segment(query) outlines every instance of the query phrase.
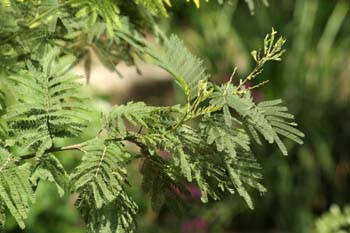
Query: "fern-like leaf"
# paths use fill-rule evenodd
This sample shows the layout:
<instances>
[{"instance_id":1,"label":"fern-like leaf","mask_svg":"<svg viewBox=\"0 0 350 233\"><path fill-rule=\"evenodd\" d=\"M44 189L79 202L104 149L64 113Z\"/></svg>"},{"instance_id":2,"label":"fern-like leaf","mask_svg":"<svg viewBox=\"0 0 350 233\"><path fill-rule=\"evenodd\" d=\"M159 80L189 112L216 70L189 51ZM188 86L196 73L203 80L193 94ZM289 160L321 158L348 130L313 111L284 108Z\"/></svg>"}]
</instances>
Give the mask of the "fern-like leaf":
<instances>
[{"instance_id":1,"label":"fern-like leaf","mask_svg":"<svg viewBox=\"0 0 350 233\"><path fill-rule=\"evenodd\" d=\"M211 144L215 143L216 147L219 152L225 151L230 154L232 158L236 158L236 149L240 149L250 153L250 142L249 137L243 129L231 127L228 127L222 116L218 115L212 115L212 116L204 118L201 122L200 126L204 135L207 135L207 144Z\"/></svg>"},{"instance_id":2,"label":"fern-like leaf","mask_svg":"<svg viewBox=\"0 0 350 233\"><path fill-rule=\"evenodd\" d=\"M167 11L164 5L171 6L171 4L170 0L136 0L134 1L138 4L142 4L145 7L151 12L155 14L160 14L164 16L167 16Z\"/></svg>"},{"instance_id":3,"label":"fern-like leaf","mask_svg":"<svg viewBox=\"0 0 350 233\"><path fill-rule=\"evenodd\" d=\"M46 180L55 184L57 188L59 195L62 197L69 188L69 176L60 162L55 156L51 154L47 154L41 158L40 159L36 167L35 168L33 173L30 178L33 184L36 186L40 180Z\"/></svg>"},{"instance_id":4,"label":"fern-like leaf","mask_svg":"<svg viewBox=\"0 0 350 233\"><path fill-rule=\"evenodd\" d=\"M176 211L181 207L181 199L177 194L181 193L188 195L189 193L181 182L176 181L177 168L172 167L170 162L163 159L158 156L154 156L146 159L142 162L141 172L143 176L142 184L142 188L144 192L150 195L151 199L151 205L154 210L159 210L162 205L165 204Z\"/></svg>"},{"instance_id":5,"label":"fern-like leaf","mask_svg":"<svg viewBox=\"0 0 350 233\"><path fill-rule=\"evenodd\" d=\"M227 126L222 116L214 116L204 118L201 122L200 126L203 136L205 137L208 144L215 144L217 151L221 153L222 161L231 180L232 184L237 191L244 199L250 208L253 208L253 203L249 194L245 186L250 186L262 193L267 190L260 184L258 180L261 179L261 174L256 171L261 168L252 155L250 148L250 142L249 137L243 129L230 127Z\"/></svg>"},{"instance_id":6,"label":"fern-like leaf","mask_svg":"<svg viewBox=\"0 0 350 233\"><path fill-rule=\"evenodd\" d=\"M82 195L87 195L93 197L95 208L102 208L103 205L110 203L118 196L122 189L122 184L125 179L126 173L124 166L125 161L129 159L130 156L121 145L113 143L109 143L99 139L93 139L95 140L88 141L84 147L82 148L86 153L82 160L82 162L75 170L71 177L73 184L74 190Z\"/></svg>"},{"instance_id":7,"label":"fern-like leaf","mask_svg":"<svg viewBox=\"0 0 350 233\"><path fill-rule=\"evenodd\" d=\"M151 132L156 132L160 133L168 127L175 123L176 116L183 114L179 106L177 105L169 107L162 107L148 106L142 102L129 102L125 105L114 106L107 119L107 130L111 136L116 129L115 136L120 137L126 136L126 129L128 124L139 127L139 130L143 128L147 129Z\"/></svg>"},{"instance_id":8,"label":"fern-like leaf","mask_svg":"<svg viewBox=\"0 0 350 233\"><path fill-rule=\"evenodd\" d=\"M233 129L228 129L221 116L220 121L207 118L200 123L201 130L200 134L188 126L183 126L174 131L163 134L159 134L143 136L148 149L153 148L151 152L152 157L146 161L142 169L144 176L144 190L150 193L152 198L152 203L162 203L168 198L169 184L178 189L183 193L187 193L177 181L184 179L190 182L195 182L201 190L201 201L206 202L211 198L216 200L220 199L226 189L232 193L238 192L243 197L250 208L253 208L253 203L247 189L248 185L262 193L267 190L258 182L262 177L258 171L260 166L251 154L249 147L249 140L243 130L237 132ZM170 153L170 158L166 161L154 155L157 148L166 151ZM224 141L223 137L230 138Z\"/></svg>"},{"instance_id":9,"label":"fern-like leaf","mask_svg":"<svg viewBox=\"0 0 350 233\"><path fill-rule=\"evenodd\" d=\"M21 165L15 164L16 158L9 152L4 148L0 146L0 203L6 206L9 211L15 219L20 227L23 229L25 228L25 220L28 216L30 204L35 202L35 199L31 184L29 180L30 172L30 165L28 164Z\"/></svg>"},{"instance_id":10,"label":"fern-like leaf","mask_svg":"<svg viewBox=\"0 0 350 233\"><path fill-rule=\"evenodd\" d=\"M23 150L32 149L36 151L37 156L41 156L44 152L52 147L56 137L71 137L78 136L86 125L88 118L83 102L84 98L79 92L80 84L76 82L76 77L67 73L75 59L69 55L58 58L59 50L55 49L49 51L39 62L38 69L29 61L27 66L28 70L22 70L16 75L9 78L16 84L15 93L18 102L7 109L7 113L4 117L10 127L13 131L16 138Z\"/></svg>"},{"instance_id":11,"label":"fern-like leaf","mask_svg":"<svg viewBox=\"0 0 350 233\"><path fill-rule=\"evenodd\" d=\"M76 204L84 220L87 225L87 232L90 233L102 232L107 233L118 233L135 232L136 226L136 215L138 210L138 206L124 190L123 190L119 192L119 195L115 199L115 200L99 209L94 209L94 200L89 196L80 196Z\"/></svg>"},{"instance_id":12,"label":"fern-like leaf","mask_svg":"<svg viewBox=\"0 0 350 233\"><path fill-rule=\"evenodd\" d=\"M207 80L209 77L206 70L202 65L202 61L191 54L187 49L182 41L176 36L172 35L169 40L165 44L165 51L162 53L153 54L153 55L157 61L158 65L170 73L175 79L178 84L184 91L188 96L191 99L195 98L197 94L198 90L198 84L200 80L203 82Z\"/></svg>"},{"instance_id":13,"label":"fern-like leaf","mask_svg":"<svg viewBox=\"0 0 350 233\"><path fill-rule=\"evenodd\" d=\"M239 114L245 121L254 138L259 142L261 141L257 137L257 131L270 143L276 143L284 155L288 154L287 150L280 137L280 135L290 139L302 145L302 138L304 134L296 128L297 124L291 121L294 117L293 115L287 112L287 108L280 105L282 102L281 100L267 101L255 104L251 96L250 91L245 90L243 95L237 95L235 87L231 85L215 92L212 96L211 104L222 106L228 106Z\"/></svg>"},{"instance_id":14,"label":"fern-like leaf","mask_svg":"<svg viewBox=\"0 0 350 233\"><path fill-rule=\"evenodd\" d=\"M152 115L157 109L156 107L151 107L144 104L146 103L140 102L130 102L125 105L123 105L117 106L113 108L110 114L110 119L108 120L115 120L117 124L116 127L123 136L126 132L126 128L125 121L129 122L130 123L135 126L139 125L143 127L148 128L154 119Z\"/></svg>"},{"instance_id":15,"label":"fern-like leaf","mask_svg":"<svg viewBox=\"0 0 350 233\"><path fill-rule=\"evenodd\" d=\"M121 26L120 19L120 10L116 2L117 1L109 0L69 0L70 5L74 8L78 8L76 15L79 18L88 18L88 23L87 23L90 27L98 22L98 18L101 17L106 25L108 33L113 36L114 28Z\"/></svg>"},{"instance_id":16,"label":"fern-like leaf","mask_svg":"<svg viewBox=\"0 0 350 233\"><path fill-rule=\"evenodd\" d=\"M73 184L74 191L79 193L79 197L76 204L80 211L88 226L88 232L131 232L134 227L134 216L137 210L137 206L124 191L123 184L126 176L125 163L130 157L121 144L112 143L98 139L91 140L82 148L86 153L82 160L82 163L76 168L71 177Z\"/></svg>"},{"instance_id":17,"label":"fern-like leaf","mask_svg":"<svg viewBox=\"0 0 350 233\"><path fill-rule=\"evenodd\" d=\"M1 199L0 202L0 232L4 232L5 228L6 214L6 210L5 205L2 201Z\"/></svg>"}]
</instances>

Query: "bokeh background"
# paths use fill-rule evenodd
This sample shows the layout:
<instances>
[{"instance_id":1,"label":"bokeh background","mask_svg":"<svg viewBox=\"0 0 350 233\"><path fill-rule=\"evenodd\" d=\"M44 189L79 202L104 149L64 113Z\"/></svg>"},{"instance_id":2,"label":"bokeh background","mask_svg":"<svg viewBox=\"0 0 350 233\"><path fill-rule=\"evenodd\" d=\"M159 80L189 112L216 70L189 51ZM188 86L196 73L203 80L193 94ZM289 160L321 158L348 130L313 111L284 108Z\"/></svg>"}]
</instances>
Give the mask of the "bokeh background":
<instances>
[{"instance_id":1,"label":"bokeh background","mask_svg":"<svg viewBox=\"0 0 350 233\"><path fill-rule=\"evenodd\" d=\"M215 1L202 4L200 10L182 0L174 4L170 17L161 21L160 26L168 33L176 33L185 41L191 51L203 60L217 83L227 81L235 66L239 69L235 79L243 78L255 66L249 51L262 46L262 40L272 27L287 39L286 50L282 61L266 65L263 74L255 81L270 80L268 84L255 91L254 95L257 100L271 99L282 97L292 113L295 114L299 127L306 135L305 144L300 147L292 143L288 144L290 155L284 158L275 146L255 147L255 153L262 164L264 177L263 183L269 191L261 197L257 192L254 198L255 210L250 210L240 198L235 196L227 196L224 200L203 205L199 201L200 193L196 187L189 184L193 198L185 200L186 206L180 214L163 206L157 213L150 208L149 198L137 188L141 180L138 171L138 164L130 165L131 192L140 207L139 232L146 233L162 232L167 233L274 232L315 232L315 221L334 204L342 208L350 204L350 29L350 18L349 1L323 0L269 0L268 8L258 1L253 16L244 1L233 1L229 4L220 5ZM118 67L123 79L103 68L96 60L93 64L91 83L92 92L97 96L96 105L101 108L131 100L141 100L150 104L163 105L173 104L176 100L181 101L178 91L166 73L148 65L139 64L142 75L137 74L136 69L122 64ZM38 201L31 213L25 232L32 233L76 233L85 232L82 221L77 211L73 208L74 196L67 196L63 199L59 198L53 185L44 183L39 186ZM62 163L71 168L77 165L79 157L74 158L61 156ZM9 219L6 233L21 232L13 220ZM82 72L83 68L77 67L76 72ZM344 228L345 232L350 232L350 228ZM90 132L86 132L87 139Z\"/></svg>"}]
</instances>

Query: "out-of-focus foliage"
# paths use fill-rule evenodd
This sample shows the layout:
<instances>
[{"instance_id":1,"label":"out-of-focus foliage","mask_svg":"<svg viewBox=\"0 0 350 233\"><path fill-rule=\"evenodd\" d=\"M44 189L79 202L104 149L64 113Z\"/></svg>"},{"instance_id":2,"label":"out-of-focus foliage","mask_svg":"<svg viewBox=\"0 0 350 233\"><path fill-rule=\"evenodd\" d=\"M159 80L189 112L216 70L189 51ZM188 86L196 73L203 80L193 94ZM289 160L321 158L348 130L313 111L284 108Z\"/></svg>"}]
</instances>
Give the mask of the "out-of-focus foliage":
<instances>
[{"instance_id":1,"label":"out-of-focus foliage","mask_svg":"<svg viewBox=\"0 0 350 233\"><path fill-rule=\"evenodd\" d=\"M321 216L315 223L316 227L316 232L319 233L345 233L350 231L350 208L349 206L345 206L343 211L336 205L332 205L329 211Z\"/></svg>"}]
</instances>

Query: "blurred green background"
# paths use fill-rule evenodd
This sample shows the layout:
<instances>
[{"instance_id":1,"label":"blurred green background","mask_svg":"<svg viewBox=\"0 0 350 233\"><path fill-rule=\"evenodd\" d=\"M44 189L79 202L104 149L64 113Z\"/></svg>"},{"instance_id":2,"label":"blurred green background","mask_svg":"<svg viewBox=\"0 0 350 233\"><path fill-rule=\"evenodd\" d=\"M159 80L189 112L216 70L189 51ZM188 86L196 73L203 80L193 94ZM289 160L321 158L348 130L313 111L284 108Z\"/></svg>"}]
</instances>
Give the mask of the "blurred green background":
<instances>
[{"instance_id":1,"label":"blurred green background","mask_svg":"<svg viewBox=\"0 0 350 233\"><path fill-rule=\"evenodd\" d=\"M279 154L275 146L258 147L254 148L263 167L264 179L263 183L269 191L263 196L256 193L254 210L250 210L238 196L228 196L224 200L204 205L200 203L197 187L191 187L193 199L185 200L187 205L182 213L175 213L164 205L157 213L151 210L149 200L137 187L140 180L138 173L138 164L131 164L129 175L134 185L130 190L140 207L139 232L191 233L222 232L315 232L315 221L334 204L343 207L350 203L350 18L349 1L321 0L269 0L268 8L258 1L255 10L255 15L251 15L244 1L233 1L229 4L220 5L215 2L203 3L200 9L181 1L174 4L170 17L161 22L162 28L168 33L175 32L184 40L192 52L203 59L216 82L226 81L236 65L239 71L235 79L243 78L255 64L250 56L250 51L261 46L262 39L273 27L287 39L285 55L283 61L267 65L263 73L256 81L271 80L268 84L255 91L254 95L257 100L269 99L282 97L292 113L295 114L299 127L306 135L305 144L301 146L288 143L290 154L287 158ZM73 233L84 232L83 225L78 213L72 208L74 197L70 196L60 199L53 185L42 183L39 188L38 201L31 213L25 232L32 233ZM140 99L154 103L168 103L163 98L177 98L172 85L166 85L168 93L155 98L150 92ZM21 232L13 220L9 219L7 233ZM62 156L63 163L73 168L79 161ZM118 102L114 97L104 94L100 101ZM350 232L350 228L344 228L345 232Z\"/></svg>"}]
</instances>

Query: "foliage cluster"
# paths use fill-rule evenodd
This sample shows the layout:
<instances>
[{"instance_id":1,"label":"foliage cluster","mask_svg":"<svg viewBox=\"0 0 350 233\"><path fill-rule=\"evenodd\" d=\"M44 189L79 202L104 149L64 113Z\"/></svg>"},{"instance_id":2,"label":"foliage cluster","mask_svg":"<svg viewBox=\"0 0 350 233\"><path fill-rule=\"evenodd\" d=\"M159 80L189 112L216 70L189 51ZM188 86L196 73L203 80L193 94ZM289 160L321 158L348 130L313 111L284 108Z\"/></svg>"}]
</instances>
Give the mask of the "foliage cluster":
<instances>
[{"instance_id":1,"label":"foliage cluster","mask_svg":"<svg viewBox=\"0 0 350 233\"><path fill-rule=\"evenodd\" d=\"M245 84L259 75L267 61L279 61L284 51L282 47L285 42L284 38L277 38L274 30L265 37L263 49L251 52L257 66L248 76L233 85L234 72L229 81L221 85L210 82L210 75L202 65L202 61L190 53L179 38L174 35L169 38L163 35L154 22L152 14L166 14L164 3L170 5L169 1L137 1L117 2L108 0L100 1L48 1L3 1L0 6L1 16L0 69L1 100L0 143L0 186L1 228L5 223L5 213L10 212L21 228L25 228L25 221L36 198L36 190L41 181L46 180L55 184L59 194L74 193L78 195L75 204L86 224L88 232L133 232L136 228L135 217L139 209L127 191L129 185L127 167L134 159L143 162L140 171L143 176L142 189L150 195L153 207L157 209L163 203L175 208L181 208L182 197L190 194L184 185L190 181L199 187L202 201L218 200L226 193L237 194L243 198L249 207L254 208L250 193L253 188L264 194L265 190L261 182L260 166L251 149L252 140L261 145L263 141L277 144L283 155L287 155L287 150L282 138L288 138L301 145L304 134L297 129L293 117L279 99L255 103L250 92L266 82L248 88ZM104 64L112 70L120 60L133 65L135 56L151 59L155 64L169 72L182 90L187 100L185 104L165 107L149 106L141 102L130 102L113 108L102 114L91 108L91 100L83 90L83 85L71 70L78 62L84 60L88 75L93 51ZM69 174L56 156L56 152L65 152L67 156L72 149L82 153L81 163ZM88 129L92 118L99 118L102 124L95 136L84 141L81 134ZM162 50L158 49L144 38L143 30L148 28L161 38ZM63 138L75 138L79 143L66 145L61 143ZM140 150L135 154L130 152L127 143L135 144ZM160 157L161 150L171 154L170 158Z\"/></svg>"},{"instance_id":2,"label":"foliage cluster","mask_svg":"<svg viewBox=\"0 0 350 233\"><path fill-rule=\"evenodd\" d=\"M237 203L236 197L228 197L220 203L213 205L206 212L199 206L187 216L201 216L209 222L210 230L215 226L217 232L229 229L244 231L262 231L313 232L314 221L334 203L342 208L350 203L349 174L350 160L348 146L350 134L350 113L349 56L347 52L350 48L350 39L349 1L330 2L325 0L308 1L296 0L294 1L270 1L270 6L260 8L253 17L244 12L245 5L236 0L234 6L217 7L213 4L202 6L201 11L190 12L183 4L178 4L175 17L169 28L176 30L197 55L203 58L217 82L227 79L226 75L235 63L238 67L237 77L244 77L254 65L249 56L249 51L257 45L262 34L273 26L288 39L286 46L287 52L283 60L273 66L266 67L260 78L274 80L271 84L261 88L253 94L256 99L267 99L281 97L286 101L300 123L298 128L303 129L307 137L302 147L289 145L289 158L278 157L276 147L264 146L258 153L271 155L259 158L263 167L264 183L268 191L262 200L257 203L254 212ZM209 217L213 208L222 214L213 220ZM182 19L186 18L186 24Z\"/></svg>"},{"instance_id":3,"label":"foliage cluster","mask_svg":"<svg viewBox=\"0 0 350 233\"><path fill-rule=\"evenodd\" d=\"M316 232L321 233L335 232L336 233L344 233L349 231L350 229L350 210L348 206L345 207L343 212L338 205L332 205L330 209L330 210L317 220L316 225Z\"/></svg>"}]
</instances>

